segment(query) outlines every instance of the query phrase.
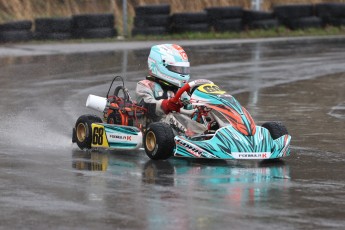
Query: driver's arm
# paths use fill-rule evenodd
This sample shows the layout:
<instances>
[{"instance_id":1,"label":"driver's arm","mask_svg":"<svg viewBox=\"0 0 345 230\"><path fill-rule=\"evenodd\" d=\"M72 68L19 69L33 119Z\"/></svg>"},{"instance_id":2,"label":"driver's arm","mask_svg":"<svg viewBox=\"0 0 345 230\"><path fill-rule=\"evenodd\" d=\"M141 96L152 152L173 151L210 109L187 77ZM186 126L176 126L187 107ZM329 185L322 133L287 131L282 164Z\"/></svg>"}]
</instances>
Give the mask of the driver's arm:
<instances>
[{"instance_id":1,"label":"driver's arm","mask_svg":"<svg viewBox=\"0 0 345 230\"><path fill-rule=\"evenodd\" d=\"M164 115L164 111L162 110L161 105L163 100L156 100L154 96L153 87L153 85L154 83L148 80L143 80L139 82L138 81L136 88L136 93L137 101L139 104L143 102L151 104L155 104L155 113L157 116L161 116Z\"/></svg>"}]
</instances>

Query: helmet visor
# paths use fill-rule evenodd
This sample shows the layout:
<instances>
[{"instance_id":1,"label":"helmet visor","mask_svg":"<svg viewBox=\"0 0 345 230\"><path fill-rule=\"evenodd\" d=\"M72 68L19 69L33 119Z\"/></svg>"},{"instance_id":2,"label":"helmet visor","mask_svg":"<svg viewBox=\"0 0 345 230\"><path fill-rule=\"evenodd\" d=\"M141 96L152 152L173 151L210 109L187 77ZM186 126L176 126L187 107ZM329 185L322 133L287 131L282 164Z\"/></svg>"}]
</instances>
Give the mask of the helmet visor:
<instances>
[{"instance_id":1,"label":"helmet visor","mask_svg":"<svg viewBox=\"0 0 345 230\"><path fill-rule=\"evenodd\" d=\"M190 67L179 66L167 65L167 69L171 71L176 73L185 75L186 74L190 74Z\"/></svg>"}]
</instances>

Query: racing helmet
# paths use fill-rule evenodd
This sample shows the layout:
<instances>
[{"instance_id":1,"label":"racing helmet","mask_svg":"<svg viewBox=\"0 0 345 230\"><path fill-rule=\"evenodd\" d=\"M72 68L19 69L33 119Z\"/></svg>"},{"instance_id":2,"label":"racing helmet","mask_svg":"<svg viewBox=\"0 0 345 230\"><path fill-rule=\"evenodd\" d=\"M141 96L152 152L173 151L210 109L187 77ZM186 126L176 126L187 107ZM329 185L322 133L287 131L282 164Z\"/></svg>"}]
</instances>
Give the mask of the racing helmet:
<instances>
[{"instance_id":1,"label":"racing helmet","mask_svg":"<svg viewBox=\"0 0 345 230\"><path fill-rule=\"evenodd\" d=\"M148 59L148 67L150 75L161 80L168 85L172 85L174 86L181 87L190 80L190 74L190 64L186 53L183 48L178 45L174 44L162 44L160 45L156 45L151 47L150 53Z\"/></svg>"}]
</instances>

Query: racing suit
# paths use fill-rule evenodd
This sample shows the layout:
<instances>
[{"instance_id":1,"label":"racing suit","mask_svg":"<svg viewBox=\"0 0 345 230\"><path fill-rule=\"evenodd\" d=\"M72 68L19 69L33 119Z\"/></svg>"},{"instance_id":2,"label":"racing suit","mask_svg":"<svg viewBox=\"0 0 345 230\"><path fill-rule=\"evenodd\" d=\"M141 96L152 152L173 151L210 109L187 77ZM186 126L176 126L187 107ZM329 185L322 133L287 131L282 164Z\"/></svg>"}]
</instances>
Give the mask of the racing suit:
<instances>
[{"instance_id":1,"label":"racing suit","mask_svg":"<svg viewBox=\"0 0 345 230\"><path fill-rule=\"evenodd\" d=\"M174 98L175 94L179 88L175 87L167 86L162 85L155 81L149 79L145 79L145 80L140 81L137 83L136 90L136 95L137 103L140 104L144 104L144 103L148 104L155 105L154 112L158 119L159 121L159 118L164 118L165 114L162 108L161 109L162 101L165 99ZM185 93L180 97L188 101L189 97L186 93Z\"/></svg>"}]
</instances>

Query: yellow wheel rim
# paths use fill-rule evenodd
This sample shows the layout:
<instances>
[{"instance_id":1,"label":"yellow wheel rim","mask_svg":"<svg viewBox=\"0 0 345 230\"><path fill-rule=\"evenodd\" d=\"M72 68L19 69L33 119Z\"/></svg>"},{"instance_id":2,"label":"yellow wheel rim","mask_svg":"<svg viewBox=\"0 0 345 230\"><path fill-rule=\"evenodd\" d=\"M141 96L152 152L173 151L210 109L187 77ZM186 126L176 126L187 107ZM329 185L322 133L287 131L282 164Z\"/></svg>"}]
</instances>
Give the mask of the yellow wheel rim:
<instances>
[{"instance_id":1,"label":"yellow wheel rim","mask_svg":"<svg viewBox=\"0 0 345 230\"><path fill-rule=\"evenodd\" d=\"M146 136L146 146L147 148L150 152L154 150L156 145L156 138L155 134L151 131L149 131Z\"/></svg>"},{"instance_id":2,"label":"yellow wheel rim","mask_svg":"<svg viewBox=\"0 0 345 230\"><path fill-rule=\"evenodd\" d=\"M79 142L83 142L85 140L87 131L86 128L85 124L81 123L80 122L77 126L76 131L77 138Z\"/></svg>"}]
</instances>

